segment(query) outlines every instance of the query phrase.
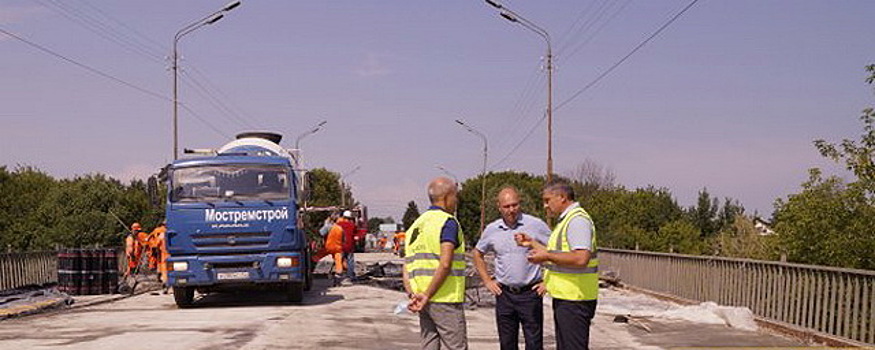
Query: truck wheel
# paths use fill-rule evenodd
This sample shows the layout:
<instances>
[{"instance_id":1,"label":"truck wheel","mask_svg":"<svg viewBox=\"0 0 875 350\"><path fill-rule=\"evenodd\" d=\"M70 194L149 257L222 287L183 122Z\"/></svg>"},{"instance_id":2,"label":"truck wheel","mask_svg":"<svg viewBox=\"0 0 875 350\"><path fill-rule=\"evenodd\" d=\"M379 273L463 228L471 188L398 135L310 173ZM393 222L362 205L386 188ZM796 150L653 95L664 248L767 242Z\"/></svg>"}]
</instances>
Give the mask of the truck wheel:
<instances>
[{"instance_id":1,"label":"truck wheel","mask_svg":"<svg viewBox=\"0 0 875 350\"><path fill-rule=\"evenodd\" d=\"M309 252L307 252L305 258L307 264L306 268L302 269L304 277L304 284L303 291L310 291L312 288L312 275L313 269L312 266L316 265L311 260Z\"/></svg>"},{"instance_id":2,"label":"truck wheel","mask_svg":"<svg viewBox=\"0 0 875 350\"><path fill-rule=\"evenodd\" d=\"M173 289L174 298L176 305L180 308L186 308L191 306L193 302L195 289L192 287L178 287L174 286Z\"/></svg>"},{"instance_id":3,"label":"truck wheel","mask_svg":"<svg viewBox=\"0 0 875 350\"><path fill-rule=\"evenodd\" d=\"M287 300L291 302L298 303L302 301L304 292L304 283L297 282L293 283L286 284L286 291L285 289Z\"/></svg>"},{"instance_id":4,"label":"truck wheel","mask_svg":"<svg viewBox=\"0 0 875 350\"><path fill-rule=\"evenodd\" d=\"M312 272L308 269L304 271L304 275L303 290L306 291L310 291L312 288L313 283L312 280Z\"/></svg>"}]
</instances>

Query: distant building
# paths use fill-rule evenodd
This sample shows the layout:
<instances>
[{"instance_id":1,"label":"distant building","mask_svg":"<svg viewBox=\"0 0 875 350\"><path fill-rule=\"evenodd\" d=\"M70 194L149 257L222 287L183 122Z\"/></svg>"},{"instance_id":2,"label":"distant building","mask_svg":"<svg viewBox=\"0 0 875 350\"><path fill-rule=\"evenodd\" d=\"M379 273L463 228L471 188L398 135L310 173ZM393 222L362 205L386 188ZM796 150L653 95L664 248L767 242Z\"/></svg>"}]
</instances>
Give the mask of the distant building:
<instances>
[{"instance_id":1,"label":"distant building","mask_svg":"<svg viewBox=\"0 0 875 350\"><path fill-rule=\"evenodd\" d=\"M759 217L755 217L753 220L755 229L760 236L767 236L774 235L776 232L770 228L772 224Z\"/></svg>"}]
</instances>

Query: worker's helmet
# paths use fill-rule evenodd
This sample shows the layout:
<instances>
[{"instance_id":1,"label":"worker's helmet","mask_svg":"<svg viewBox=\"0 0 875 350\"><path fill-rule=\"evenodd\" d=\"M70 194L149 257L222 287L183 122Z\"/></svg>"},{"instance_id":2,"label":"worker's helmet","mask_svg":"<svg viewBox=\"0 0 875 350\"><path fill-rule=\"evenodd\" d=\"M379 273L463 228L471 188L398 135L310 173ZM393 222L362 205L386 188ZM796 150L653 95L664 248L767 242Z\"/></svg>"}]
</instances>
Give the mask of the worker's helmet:
<instances>
[{"instance_id":1,"label":"worker's helmet","mask_svg":"<svg viewBox=\"0 0 875 350\"><path fill-rule=\"evenodd\" d=\"M141 226L140 224L135 222L131 226L131 230L141 230Z\"/></svg>"},{"instance_id":2,"label":"worker's helmet","mask_svg":"<svg viewBox=\"0 0 875 350\"><path fill-rule=\"evenodd\" d=\"M343 217L348 218L352 218L353 216L352 217L352 212L348 210L347 210L343 212Z\"/></svg>"}]
</instances>

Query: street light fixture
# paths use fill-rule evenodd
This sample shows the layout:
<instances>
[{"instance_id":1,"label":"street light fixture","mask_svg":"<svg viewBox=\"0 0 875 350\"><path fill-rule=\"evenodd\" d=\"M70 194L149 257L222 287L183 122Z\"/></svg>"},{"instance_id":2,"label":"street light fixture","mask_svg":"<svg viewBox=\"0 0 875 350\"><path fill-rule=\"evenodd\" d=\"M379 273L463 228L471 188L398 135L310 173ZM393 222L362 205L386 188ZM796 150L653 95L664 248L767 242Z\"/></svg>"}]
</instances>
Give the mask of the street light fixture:
<instances>
[{"instance_id":1,"label":"street light fixture","mask_svg":"<svg viewBox=\"0 0 875 350\"><path fill-rule=\"evenodd\" d=\"M485 227L485 214L486 192L486 174L487 160L488 144L486 136L460 120L456 118L455 122L464 127L468 131L478 136L482 139L483 143L483 166L481 176L482 177L481 200L480 231L481 235Z\"/></svg>"},{"instance_id":2,"label":"street light fixture","mask_svg":"<svg viewBox=\"0 0 875 350\"><path fill-rule=\"evenodd\" d=\"M323 120L312 128L312 129L304 133L303 133L297 137L295 143L295 147L296 149L300 149L299 145L301 140L310 135L314 134L320 130L327 122L327 120Z\"/></svg>"},{"instance_id":3,"label":"street light fixture","mask_svg":"<svg viewBox=\"0 0 875 350\"><path fill-rule=\"evenodd\" d=\"M547 183L552 181L553 168L552 149L552 76L553 72L552 55L552 48L550 36L548 32L542 28L499 3L493 0L485 0L487 4L500 10L500 16L511 22L520 24L523 27L537 34L543 38L547 44L546 63L546 67L548 76L547 83L547 137L548 141L547 150Z\"/></svg>"},{"instance_id":4,"label":"street light fixture","mask_svg":"<svg viewBox=\"0 0 875 350\"><path fill-rule=\"evenodd\" d=\"M295 144L295 148L298 153L295 159L295 165L298 170L300 170L300 164L301 166L300 160L301 156L300 145L301 140L310 135L314 134L320 130L327 122L327 120L323 120L316 125L310 130L299 135L296 139Z\"/></svg>"},{"instance_id":5,"label":"street light fixture","mask_svg":"<svg viewBox=\"0 0 875 350\"><path fill-rule=\"evenodd\" d=\"M444 173L452 178L454 182L458 185L458 179L456 175L441 165L436 165L435 167L440 170Z\"/></svg>"},{"instance_id":6,"label":"street light fixture","mask_svg":"<svg viewBox=\"0 0 875 350\"><path fill-rule=\"evenodd\" d=\"M362 167L360 166L356 166L356 167L347 172L343 174L339 177L341 196L341 206L342 208L346 208L345 183L344 185L343 179L351 175L357 171Z\"/></svg>"},{"instance_id":7,"label":"street light fixture","mask_svg":"<svg viewBox=\"0 0 875 350\"><path fill-rule=\"evenodd\" d=\"M240 5L241 1L237 0L229 3L221 9L207 16L184 27L177 32L174 37L172 59L173 81L173 160L178 159L178 48L178 41L184 36L204 26L212 24L223 18L225 13L232 10Z\"/></svg>"}]
</instances>

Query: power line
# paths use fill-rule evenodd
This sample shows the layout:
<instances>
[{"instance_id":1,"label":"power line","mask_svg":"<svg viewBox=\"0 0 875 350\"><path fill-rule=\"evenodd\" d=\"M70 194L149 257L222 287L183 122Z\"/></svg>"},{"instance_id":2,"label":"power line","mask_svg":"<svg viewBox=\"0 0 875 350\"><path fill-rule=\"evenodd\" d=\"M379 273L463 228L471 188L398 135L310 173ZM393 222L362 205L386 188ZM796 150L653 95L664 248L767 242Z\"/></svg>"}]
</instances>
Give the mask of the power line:
<instances>
[{"instance_id":1,"label":"power line","mask_svg":"<svg viewBox=\"0 0 875 350\"><path fill-rule=\"evenodd\" d=\"M593 7L599 1L593 1L580 13L578 18L560 37L559 43L561 43L557 51L557 55L565 51L573 43L572 37L584 34L600 15L601 12L610 4L610 0L605 0L600 4L598 8L593 11L591 11ZM575 36L571 34L576 30L578 32Z\"/></svg>"},{"instance_id":2,"label":"power line","mask_svg":"<svg viewBox=\"0 0 875 350\"><path fill-rule=\"evenodd\" d=\"M254 128L253 124L261 124L254 118L240 109L240 108L224 101L232 101L232 99L224 92L203 73L194 66L189 66L187 70L183 70L187 78L193 79L199 81L207 93L212 99L216 101L231 115L250 127Z\"/></svg>"},{"instance_id":3,"label":"power line","mask_svg":"<svg viewBox=\"0 0 875 350\"><path fill-rule=\"evenodd\" d=\"M566 105L592 87L627 60L635 53L657 36L681 16L694 5L699 1L693 0L666 22L647 38L636 46L635 48L591 82L575 93L569 98L557 105L554 109L554 112ZM494 163L490 168L495 168L510 158L543 122L547 118L545 113L522 139L500 160Z\"/></svg>"},{"instance_id":4,"label":"power line","mask_svg":"<svg viewBox=\"0 0 875 350\"><path fill-rule=\"evenodd\" d=\"M627 0L621 4L618 8L608 19L604 21L595 29L592 32L589 36L579 44L576 47L570 54L566 55L560 56L560 59L564 60L568 57L572 57L593 40L596 36L599 33L623 11L631 2L631 0Z\"/></svg>"},{"instance_id":5,"label":"power line","mask_svg":"<svg viewBox=\"0 0 875 350\"><path fill-rule=\"evenodd\" d=\"M128 82L92 67L62 55L36 43L28 40L4 29L0 27L0 33L4 34L10 37L26 44L42 52L67 62L102 77L106 78L155 98L168 102L172 101L170 98ZM216 132L225 137L230 138L228 135L221 131L211 123L186 106L182 105L185 110Z\"/></svg>"},{"instance_id":6,"label":"power line","mask_svg":"<svg viewBox=\"0 0 875 350\"><path fill-rule=\"evenodd\" d=\"M20 41L47 54L68 62L93 73L121 84L156 98L161 99L166 101L170 101L170 99L155 92L140 87L121 79L108 74L55 52L51 50L33 42L16 35L0 27L0 32L10 37Z\"/></svg>"},{"instance_id":7,"label":"power line","mask_svg":"<svg viewBox=\"0 0 875 350\"><path fill-rule=\"evenodd\" d=\"M89 9L79 9L71 3L66 3L60 0L38 0L45 5L49 5L60 14L75 23L103 38L154 62L161 64L165 63L161 52L168 50L163 45L132 28L123 21L116 19L99 8L84 0L80 1ZM209 84L203 84L192 76L184 76L189 80L185 83L194 84L194 90L200 95L211 105L230 119L234 119L244 127L253 128L252 124L247 121L238 113L231 109L228 105L215 95L212 91L219 91L214 86L211 91ZM120 26L124 30L117 30Z\"/></svg>"},{"instance_id":8,"label":"power line","mask_svg":"<svg viewBox=\"0 0 875 350\"><path fill-rule=\"evenodd\" d=\"M546 111L541 118L537 122L515 146L500 160L494 163L490 168L494 169L505 162L512 155L518 150L521 146L545 120L547 116Z\"/></svg>"},{"instance_id":9,"label":"power line","mask_svg":"<svg viewBox=\"0 0 875 350\"><path fill-rule=\"evenodd\" d=\"M554 110L558 110L572 101L583 93L591 88L614 70L621 65L639 50L657 36L669 26L673 23L688 10L700 0L693 0L660 27L653 33L622 58L581 89L576 92L570 97L557 105Z\"/></svg>"},{"instance_id":10,"label":"power line","mask_svg":"<svg viewBox=\"0 0 875 350\"><path fill-rule=\"evenodd\" d=\"M154 62L159 64L163 64L162 55L137 44L130 42L131 38L117 31L110 26L93 17L86 12L78 9L64 2L49 0L40 0L45 5L49 5L60 14L73 22L78 24L89 31L103 38Z\"/></svg>"},{"instance_id":11,"label":"power line","mask_svg":"<svg viewBox=\"0 0 875 350\"><path fill-rule=\"evenodd\" d=\"M190 84L189 86L194 87L194 91L206 99L206 101L229 119L237 123L245 128L256 128L251 124L233 111L218 98L209 91L207 87L192 76L188 75L183 69L181 77L185 78L183 82Z\"/></svg>"},{"instance_id":12,"label":"power line","mask_svg":"<svg viewBox=\"0 0 875 350\"><path fill-rule=\"evenodd\" d=\"M94 12L99 14L129 31L139 38L143 39L146 44L139 42L143 46L147 46L151 45L151 50L161 53L169 51L165 45L143 34L130 26L126 23L111 16L109 14L85 0L79 0L79 2L84 4Z\"/></svg>"}]
</instances>

